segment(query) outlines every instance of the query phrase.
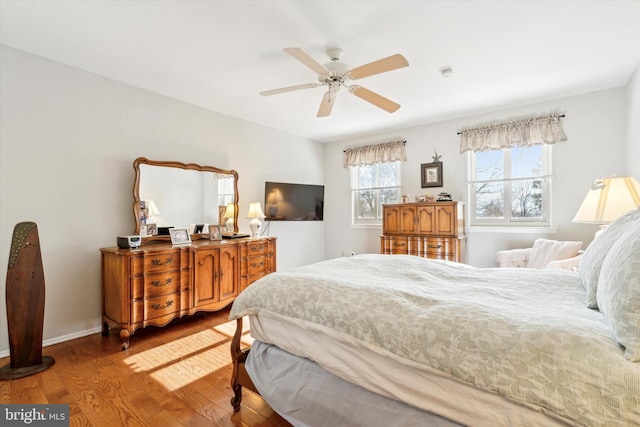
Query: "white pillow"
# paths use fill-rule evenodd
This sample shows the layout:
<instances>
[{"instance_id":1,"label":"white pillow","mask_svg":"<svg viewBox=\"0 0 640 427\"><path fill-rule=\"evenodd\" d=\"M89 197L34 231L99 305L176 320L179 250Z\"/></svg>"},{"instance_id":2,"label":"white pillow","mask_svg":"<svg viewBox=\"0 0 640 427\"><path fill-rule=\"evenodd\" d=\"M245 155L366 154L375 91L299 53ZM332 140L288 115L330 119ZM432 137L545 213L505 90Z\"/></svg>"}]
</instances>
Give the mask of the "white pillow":
<instances>
[{"instance_id":1,"label":"white pillow","mask_svg":"<svg viewBox=\"0 0 640 427\"><path fill-rule=\"evenodd\" d=\"M627 228L625 233L611 248L602 265L597 290L597 303L600 309L611 325L616 341L625 347L624 357L633 362L640 362L640 217Z\"/></svg>"},{"instance_id":2,"label":"white pillow","mask_svg":"<svg viewBox=\"0 0 640 427\"><path fill-rule=\"evenodd\" d=\"M624 214L615 220L588 246L583 255L580 262L579 270L583 285L586 291L586 303L588 308L598 308L596 297L598 284L602 263L614 244L624 235L626 230L632 221L640 218L640 209L635 209Z\"/></svg>"},{"instance_id":3,"label":"white pillow","mask_svg":"<svg viewBox=\"0 0 640 427\"><path fill-rule=\"evenodd\" d=\"M527 264L527 268L532 268L541 269L546 267L550 262L564 259L571 258L577 255L582 245L582 241L560 241L541 239L537 239L534 243L531 253L529 255L529 260Z\"/></svg>"}]
</instances>

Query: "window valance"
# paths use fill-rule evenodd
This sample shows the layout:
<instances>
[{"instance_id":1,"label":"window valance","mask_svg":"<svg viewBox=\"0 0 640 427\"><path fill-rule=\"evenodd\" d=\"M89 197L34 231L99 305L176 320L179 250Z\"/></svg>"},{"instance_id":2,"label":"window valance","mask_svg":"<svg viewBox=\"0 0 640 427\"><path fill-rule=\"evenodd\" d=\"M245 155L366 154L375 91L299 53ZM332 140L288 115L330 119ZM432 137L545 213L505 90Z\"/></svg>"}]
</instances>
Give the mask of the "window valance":
<instances>
[{"instance_id":1,"label":"window valance","mask_svg":"<svg viewBox=\"0 0 640 427\"><path fill-rule=\"evenodd\" d=\"M344 167L360 166L395 161L406 161L405 141L394 141L385 143L358 147L350 149L344 151Z\"/></svg>"},{"instance_id":2,"label":"window valance","mask_svg":"<svg viewBox=\"0 0 640 427\"><path fill-rule=\"evenodd\" d=\"M542 116L467 129L461 131L460 152L495 150L516 147L525 147L534 145L549 144L566 141L566 137L559 119L564 115L551 114Z\"/></svg>"}]
</instances>

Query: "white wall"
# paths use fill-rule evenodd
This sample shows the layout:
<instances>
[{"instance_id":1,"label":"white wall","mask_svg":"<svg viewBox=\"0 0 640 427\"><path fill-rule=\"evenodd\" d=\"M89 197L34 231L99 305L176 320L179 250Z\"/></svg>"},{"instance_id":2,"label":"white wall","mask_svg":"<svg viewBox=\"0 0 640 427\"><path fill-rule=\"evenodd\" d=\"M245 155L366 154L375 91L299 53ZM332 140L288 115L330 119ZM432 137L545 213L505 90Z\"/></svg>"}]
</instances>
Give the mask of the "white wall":
<instances>
[{"instance_id":1,"label":"white wall","mask_svg":"<svg viewBox=\"0 0 640 427\"><path fill-rule=\"evenodd\" d=\"M0 289L0 357L8 350L4 287L13 228L20 221L35 221L38 225L46 282L46 301L44 327L45 344L80 336L99 329L101 324L100 264L99 247L115 246L117 236L133 233L135 225L132 209L133 159L142 156L155 160L175 160L238 170L239 176L240 231L249 232L246 212L251 201L264 201L264 181L274 181L322 184L324 179L322 145L151 93L3 46L0 52L0 103L0 275L2 282ZM269 234L278 237L278 269L282 270L324 259L324 222L272 224Z\"/></svg>"},{"instance_id":2,"label":"white wall","mask_svg":"<svg viewBox=\"0 0 640 427\"><path fill-rule=\"evenodd\" d=\"M468 231L468 264L482 267L495 266L495 254L497 250L529 246L538 237L562 240L582 240L585 248L592 238L597 227L570 223L593 179L613 173L620 175L627 172L626 148L627 118L626 88L622 87L590 94L560 99L438 123L408 128L401 131L347 140L325 145L325 183L328 196L326 200L326 257L330 258L352 253L379 253L379 229L350 229L350 207L349 172L342 167L343 150L355 146L405 138L408 161L402 164L402 192L414 196L428 191L435 195L442 190L451 193L456 200L467 201L467 156L459 154L459 137L457 133L460 129L492 121L500 121L556 111L566 114L562 122L569 141L554 146L555 172L553 183L552 221L557 230L555 234L493 233ZM443 158L443 188L422 189L420 181L420 164L433 161L434 150Z\"/></svg>"}]
</instances>

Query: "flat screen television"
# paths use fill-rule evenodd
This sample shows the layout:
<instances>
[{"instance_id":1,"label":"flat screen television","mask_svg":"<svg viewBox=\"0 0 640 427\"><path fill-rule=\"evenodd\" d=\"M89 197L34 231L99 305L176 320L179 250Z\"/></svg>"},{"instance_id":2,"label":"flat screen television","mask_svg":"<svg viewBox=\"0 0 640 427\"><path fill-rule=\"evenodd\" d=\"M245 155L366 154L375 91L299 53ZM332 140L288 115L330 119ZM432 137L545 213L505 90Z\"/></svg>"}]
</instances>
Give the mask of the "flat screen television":
<instances>
[{"instance_id":1,"label":"flat screen television","mask_svg":"<svg viewBox=\"0 0 640 427\"><path fill-rule=\"evenodd\" d=\"M265 182L265 221L323 221L324 194L324 185L318 185L294 184L289 183Z\"/></svg>"}]
</instances>

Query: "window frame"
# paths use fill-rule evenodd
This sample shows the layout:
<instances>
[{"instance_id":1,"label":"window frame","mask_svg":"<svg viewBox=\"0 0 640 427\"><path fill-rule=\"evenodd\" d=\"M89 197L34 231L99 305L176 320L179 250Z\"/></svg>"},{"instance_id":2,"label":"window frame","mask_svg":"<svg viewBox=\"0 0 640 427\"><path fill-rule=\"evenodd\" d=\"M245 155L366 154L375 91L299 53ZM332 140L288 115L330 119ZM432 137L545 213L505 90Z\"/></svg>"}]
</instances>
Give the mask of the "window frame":
<instances>
[{"instance_id":1,"label":"window frame","mask_svg":"<svg viewBox=\"0 0 640 427\"><path fill-rule=\"evenodd\" d=\"M503 178L493 180L475 180L476 174L476 158L477 152L468 151L468 175L469 225L473 227L507 227L511 228L522 227L551 227L551 215L552 183L554 166L552 144L542 144L542 171L540 175L512 178L512 150L526 147L503 148ZM511 183L518 181L529 180L533 178L542 180L542 217L538 219L511 216L512 208L512 187ZM503 200L504 204L504 212L508 213L502 218L476 218L477 194L475 190L475 185L482 182L502 183L504 194Z\"/></svg>"},{"instance_id":2,"label":"window frame","mask_svg":"<svg viewBox=\"0 0 640 427\"><path fill-rule=\"evenodd\" d=\"M399 161L383 162L367 165L349 166L350 172L351 211L351 226L382 226L382 204L380 201L380 194L382 190L391 189L397 190L398 196L396 203L400 202L402 189L402 162L398 160ZM376 218L361 218L357 217L358 209L358 193L362 191L375 191L375 201L374 205L376 213ZM395 163L397 168L396 173L397 185L391 186L381 186L379 169L382 164ZM373 187L358 187L359 167L376 167L375 182Z\"/></svg>"}]
</instances>

